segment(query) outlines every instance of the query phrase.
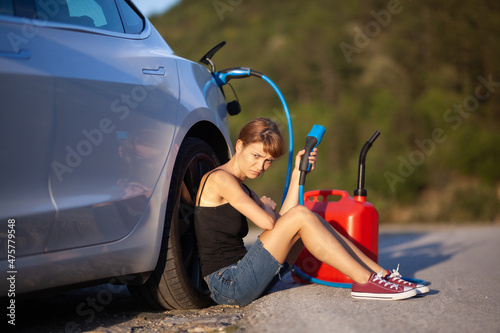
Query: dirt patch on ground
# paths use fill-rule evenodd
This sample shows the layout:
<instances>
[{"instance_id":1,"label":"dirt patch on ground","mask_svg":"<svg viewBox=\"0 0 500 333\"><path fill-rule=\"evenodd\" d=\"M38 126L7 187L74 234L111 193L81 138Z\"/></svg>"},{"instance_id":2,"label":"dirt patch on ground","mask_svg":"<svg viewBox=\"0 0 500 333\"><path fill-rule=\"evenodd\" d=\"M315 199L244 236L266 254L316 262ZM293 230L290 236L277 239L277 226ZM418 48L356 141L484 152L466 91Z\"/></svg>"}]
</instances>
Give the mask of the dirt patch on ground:
<instances>
[{"instance_id":1,"label":"dirt patch on ground","mask_svg":"<svg viewBox=\"0 0 500 333\"><path fill-rule=\"evenodd\" d=\"M243 312L241 308L234 306L215 306L200 310L182 310L168 311L160 313L142 313L127 321L111 327L104 327L90 331L97 333L116 333L169 332L233 332L240 331L239 323L243 316Z\"/></svg>"}]
</instances>

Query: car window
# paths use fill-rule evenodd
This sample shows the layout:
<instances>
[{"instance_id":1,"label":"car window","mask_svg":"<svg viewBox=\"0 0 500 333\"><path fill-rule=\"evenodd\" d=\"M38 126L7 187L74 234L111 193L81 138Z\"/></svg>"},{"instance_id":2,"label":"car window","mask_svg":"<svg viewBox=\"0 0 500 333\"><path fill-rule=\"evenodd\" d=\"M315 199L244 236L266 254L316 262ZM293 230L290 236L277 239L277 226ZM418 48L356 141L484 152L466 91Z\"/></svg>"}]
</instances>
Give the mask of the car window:
<instances>
[{"instance_id":1,"label":"car window","mask_svg":"<svg viewBox=\"0 0 500 333\"><path fill-rule=\"evenodd\" d=\"M42 20L72 24L123 33L124 29L120 17L118 10L114 1L107 0L103 1L89 0L60 0L56 1L40 0L35 0L35 2L38 18Z\"/></svg>"},{"instance_id":2,"label":"car window","mask_svg":"<svg viewBox=\"0 0 500 333\"><path fill-rule=\"evenodd\" d=\"M13 4L13 0L0 0L0 14L13 16L14 14Z\"/></svg>"},{"instance_id":3,"label":"car window","mask_svg":"<svg viewBox=\"0 0 500 333\"><path fill-rule=\"evenodd\" d=\"M142 17L124 0L115 0L118 6L121 14L124 27L126 33L135 34L142 32L144 25L144 21Z\"/></svg>"}]
</instances>

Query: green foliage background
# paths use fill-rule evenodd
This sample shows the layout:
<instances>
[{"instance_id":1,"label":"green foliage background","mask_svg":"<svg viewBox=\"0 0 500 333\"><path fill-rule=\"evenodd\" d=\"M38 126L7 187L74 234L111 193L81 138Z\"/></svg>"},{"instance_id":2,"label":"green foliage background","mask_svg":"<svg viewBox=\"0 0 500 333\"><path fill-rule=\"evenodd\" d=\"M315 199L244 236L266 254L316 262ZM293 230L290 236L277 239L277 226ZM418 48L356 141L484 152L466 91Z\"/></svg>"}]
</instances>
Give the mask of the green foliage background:
<instances>
[{"instance_id":1,"label":"green foliage background","mask_svg":"<svg viewBox=\"0 0 500 333\"><path fill-rule=\"evenodd\" d=\"M264 73L278 85L284 94L292 114L296 150L300 149L312 124L323 124L327 130L321 147L317 171L308 176L306 188L311 189L343 189L352 192L356 185L359 150L376 129L383 133L368 153L366 183L369 200L377 207L382 222L500 221L500 171L500 3L493 0L434 1L426 0L373 0L341 1L185 0L163 15L151 18L153 23L178 55L197 61L207 51L224 39L228 44L213 57L218 69L236 66L246 66ZM257 78L231 81L242 105L242 114L229 118L234 138L243 124L258 116L271 117L281 122L286 134L286 123L279 100L271 88ZM259 181L250 185L260 194L269 194L280 201L286 167L285 157ZM227 97L232 98L232 92L226 89Z\"/></svg>"}]
</instances>

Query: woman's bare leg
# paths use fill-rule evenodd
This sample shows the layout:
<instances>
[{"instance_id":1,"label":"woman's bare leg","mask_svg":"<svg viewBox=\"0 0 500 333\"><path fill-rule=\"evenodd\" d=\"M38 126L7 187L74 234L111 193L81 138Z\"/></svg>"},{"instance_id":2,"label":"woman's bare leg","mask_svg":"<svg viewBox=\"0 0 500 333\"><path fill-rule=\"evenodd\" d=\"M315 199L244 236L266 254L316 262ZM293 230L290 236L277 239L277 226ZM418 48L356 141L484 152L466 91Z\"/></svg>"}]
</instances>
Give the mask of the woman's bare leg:
<instances>
[{"instance_id":1,"label":"woman's bare leg","mask_svg":"<svg viewBox=\"0 0 500 333\"><path fill-rule=\"evenodd\" d=\"M359 283L363 284L367 282L372 272L370 265L362 264L350 254L354 252L346 241L336 233L329 232L325 232L325 226L318 216L313 213L308 209L302 206L298 206L293 208L279 219L273 229L264 231L261 235L260 239L267 250L281 263L285 261L295 243L300 239L313 256L319 260L337 269L348 276L353 280Z\"/></svg>"},{"instance_id":2,"label":"woman's bare leg","mask_svg":"<svg viewBox=\"0 0 500 333\"><path fill-rule=\"evenodd\" d=\"M350 254L356 260L368 270L375 272L385 271L384 269L366 255L349 240L332 227L331 225L322 218L318 217L325 227L344 247ZM299 239L292 247L286 259L289 264L294 264L301 252L305 248L303 242Z\"/></svg>"},{"instance_id":3,"label":"woman's bare leg","mask_svg":"<svg viewBox=\"0 0 500 333\"><path fill-rule=\"evenodd\" d=\"M328 222L319 215L315 214L322 223L326 229L330 231L332 234L357 261L367 269L377 273L381 271L387 272L383 268L371 259L365 254L349 240L332 227Z\"/></svg>"}]
</instances>

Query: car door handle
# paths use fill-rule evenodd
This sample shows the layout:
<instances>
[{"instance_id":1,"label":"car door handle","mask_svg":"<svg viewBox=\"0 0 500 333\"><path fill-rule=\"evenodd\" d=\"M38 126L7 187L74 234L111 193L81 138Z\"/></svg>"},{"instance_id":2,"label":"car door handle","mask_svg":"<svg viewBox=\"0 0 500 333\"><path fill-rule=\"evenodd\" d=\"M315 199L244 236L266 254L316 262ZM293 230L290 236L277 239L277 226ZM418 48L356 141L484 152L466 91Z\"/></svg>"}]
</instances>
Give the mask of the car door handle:
<instances>
[{"instance_id":1,"label":"car door handle","mask_svg":"<svg viewBox=\"0 0 500 333\"><path fill-rule=\"evenodd\" d=\"M31 56L31 52L28 50L20 50L20 51L16 53L12 52L1 52L0 50L0 57L6 58L17 59L21 59L25 60L30 58Z\"/></svg>"},{"instance_id":2,"label":"car door handle","mask_svg":"<svg viewBox=\"0 0 500 333\"><path fill-rule=\"evenodd\" d=\"M143 74L152 75L158 75L163 76L166 74L166 70L165 67L160 67L157 69L144 69L142 70Z\"/></svg>"}]
</instances>

